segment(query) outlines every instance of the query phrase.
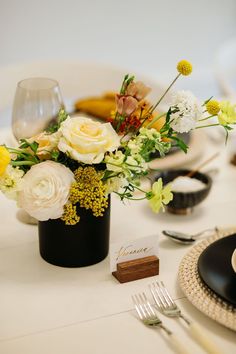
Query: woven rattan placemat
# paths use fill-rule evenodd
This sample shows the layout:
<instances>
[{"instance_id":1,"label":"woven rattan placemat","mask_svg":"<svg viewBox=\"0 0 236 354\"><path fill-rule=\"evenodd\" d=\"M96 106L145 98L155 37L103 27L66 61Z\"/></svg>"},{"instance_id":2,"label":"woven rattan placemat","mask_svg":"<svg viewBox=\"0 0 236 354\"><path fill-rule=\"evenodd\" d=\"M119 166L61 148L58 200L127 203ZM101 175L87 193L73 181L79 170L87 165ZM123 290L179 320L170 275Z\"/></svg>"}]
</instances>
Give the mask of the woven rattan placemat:
<instances>
[{"instance_id":1,"label":"woven rattan placemat","mask_svg":"<svg viewBox=\"0 0 236 354\"><path fill-rule=\"evenodd\" d=\"M191 248L191 249L183 258L179 267L179 282L182 290L190 302L203 313L212 319L225 326L235 331L236 331L236 309L219 297L202 282L198 273L197 267L198 259L202 252L212 243L218 239L236 233L236 227L233 228L221 229L218 233L204 240Z\"/></svg>"}]
</instances>

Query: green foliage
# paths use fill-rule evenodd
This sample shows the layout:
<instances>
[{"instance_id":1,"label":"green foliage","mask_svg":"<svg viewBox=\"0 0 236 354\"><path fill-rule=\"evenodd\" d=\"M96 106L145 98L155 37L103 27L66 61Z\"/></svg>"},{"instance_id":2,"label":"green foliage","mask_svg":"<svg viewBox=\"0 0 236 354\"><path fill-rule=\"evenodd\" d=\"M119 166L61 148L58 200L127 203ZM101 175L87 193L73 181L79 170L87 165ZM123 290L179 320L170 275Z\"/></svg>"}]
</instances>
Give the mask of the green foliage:
<instances>
[{"instance_id":1,"label":"green foliage","mask_svg":"<svg viewBox=\"0 0 236 354\"><path fill-rule=\"evenodd\" d=\"M22 171L26 172L30 169L32 165L39 163L40 161L37 155L36 155L38 147L38 143L36 142L28 143L25 139L21 139L20 143L21 143L20 147L17 149L12 148L8 148L9 152L16 155L16 159L10 161L12 166L18 166Z\"/></svg>"},{"instance_id":2,"label":"green foliage","mask_svg":"<svg viewBox=\"0 0 236 354\"><path fill-rule=\"evenodd\" d=\"M25 139L20 139L20 144L19 149L25 149L30 148L35 155L37 152L37 150L39 145L38 143L34 141L35 142L30 143Z\"/></svg>"},{"instance_id":3,"label":"green foliage","mask_svg":"<svg viewBox=\"0 0 236 354\"><path fill-rule=\"evenodd\" d=\"M226 135L225 142L225 146L227 143L229 134L229 130L230 131L234 129L228 125L224 125L223 127L225 130Z\"/></svg>"},{"instance_id":4,"label":"green foliage","mask_svg":"<svg viewBox=\"0 0 236 354\"><path fill-rule=\"evenodd\" d=\"M133 81L134 81L135 77L136 76L129 76L129 74L126 74L124 77L121 87L120 92L121 95L124 95L125 93L125 91L128 85Z\"/></svg>"},{"instance_id":5,"label":"green foliage","mask_svg":"<svg viewBox=\"0 0 236 354\"><path fill-rule=\"evenodd\" d=\"M177 146L183 151L186 153L187 153L188 147L184 142L183 140L178 137L173 135L172 137L171 135L171 139L175 141L176 143L177 144L172 146Z\"/></svg>"},{"instance_id":6,"label":"green foliage","mask_svg":"<svg viewBox=\"0 0 236 354\"><path fill-rule=\"evenodd\" d=\"M51 133L55 133L60 127L61 123L67 119L68 118L68 114L64 109L60 109L58 116L56 120L56 123L55 121L50 124L46 130L46 132Z\"/></svg>"}]
</instances>

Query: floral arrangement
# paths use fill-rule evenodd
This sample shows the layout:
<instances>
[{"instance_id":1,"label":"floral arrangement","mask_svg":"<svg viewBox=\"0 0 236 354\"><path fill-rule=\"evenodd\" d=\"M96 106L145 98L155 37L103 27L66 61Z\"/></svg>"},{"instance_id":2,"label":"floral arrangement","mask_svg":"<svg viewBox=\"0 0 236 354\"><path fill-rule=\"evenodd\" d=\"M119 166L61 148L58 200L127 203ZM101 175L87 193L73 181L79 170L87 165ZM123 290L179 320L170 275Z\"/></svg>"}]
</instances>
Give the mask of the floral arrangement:
<instances>
[{"instance_id":1,"label":"floral arrangement","mask_svg":"<svg viewBox=\"0 0 236 354\"><path fill-rule=\"evenodd\" d=\"M149 191L144 191L140 186L140 179L148 173L148 163L157 151L162 158L175 145L187 153L187 147L177 134L196 129L219 125L223 127L227 133L236 122L236 106L227 101L220 102L210 99L200 104L191 92L181 91L175 94L167 112L157 113L156 109L166 94L178 78L182 75L186 76L192 73L192 64L185 60L181 60L177 66L178 74L163 94L154 105L145 100L151 89L141 82L135 80L134 76L125 75L120 91L116 96L116 112L113 112L106 123L102 123L83 116L69 117L64 110L60 111L57 122L47 130L29 139L22 139L18 148L0 146L0 189L8 197L16 200L18 205L32 216L41 221L60 218L68 225L73 225L80 221L79 208L89 209L95 217L101 217L108 206L108 197L110 193L115 193L123 200L127 199L132 200L147 199L153 211L157 212L172 200L171 189L169 185L163 187L161 178L155 182ZM137 190L143 194L140 198L136 198L134 192ZM208 123L208 119L216 117L218 122Z\"/></svg>"}]
</instances>

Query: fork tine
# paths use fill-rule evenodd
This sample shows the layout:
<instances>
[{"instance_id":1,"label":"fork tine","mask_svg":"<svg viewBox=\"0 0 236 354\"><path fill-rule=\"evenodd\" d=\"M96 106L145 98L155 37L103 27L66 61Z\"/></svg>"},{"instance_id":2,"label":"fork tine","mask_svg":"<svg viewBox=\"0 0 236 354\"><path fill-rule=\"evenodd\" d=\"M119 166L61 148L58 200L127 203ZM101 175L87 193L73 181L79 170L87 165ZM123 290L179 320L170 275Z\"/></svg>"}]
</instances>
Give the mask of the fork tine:
<instances>
[{"instance_id":1,"label":"fork tine","mask_svg":"<svg viewBox=\"0 0 236 354\"><path fill-rule=\"evenodd\" d=\"M159 283L157 282L155 283L156 287L155 289L158 297L162 305L163 309L164 309L168 308L170 304L167 300L165 296Z\"/></svg>"},{"instance_id":2,"label":"fork tine","mask_svg":"<svg viewBox=\"0 0 236 354\"><path fill-rule=\"evenodd\" d=\"M144 298L148 307L151 312L152 316L156 316L156 313L155 313L153 308L150 304L147 298L145 293L143 293Z\"/></svg>"},{"instance_id":3,"label":"fork tine","mask_svg":"<svg viewBox=\"0 0 236 354\"><path fill-rule=\"evenodd\" d=\"M145 319L144 318L142 313L140 309L139 303L137 302L136 295L134 296L132 296L132 298L134 305L139 317L140 317L141 320Z\"/></svg>"},{"instance_id":4,"label":"fork tine","mask_svg":"<svg viewBox=\"0 0 236 354\"><path fill-rule=\"evenodd\" d=\"M159 297L156 289L156 285L153 283L149 285L149 288L156 304L158 308L162 310L163 309L163 305L162 304L159 300Z\"/></svg>"},{"instance_id":5,"label":"fork tine","mask_svg":"<svg viewBox=\"0 0 236 354\"><path fill-rule=\"evenodd\" d=\"M148 304L148 301L146 297L145 293L141 293L143 294L139 294L139 297L142 303L142 306L146 312L146 318L147 316L150 317L152 316L152 314L150 310L150 304Z\"/></svg>"},{"instance_id":6,"label":"fork tine","mask_svg":"<svg viewBox=\"0 0 236 354\"><path fill-rule=\"evenodd\" d=\"M146 319L148 315L146 310L143 304L142 297L141 298L140 294L136 294L135 296L137 301L137 304L141 313L142 313L142 318L145 319Z\"/></svg>"},{"instance_id":7,"label":"fork tine","mask_svg":"<svg viewBox=\"0 0 236 354\"><path fill-rule=\"evenodd\" d=\"M169 294L168 292L167 294L167 289L165 287L163 282L162 281L160 286L159 284L159 287L164 299L165 299L165 301L168 307L171 307L175 305Z\"/></svg>"},{"instance_id":8,"label":"fork tine","mask_svg":"<svg viewBox=\"0 0 236 354\"><path fill-rule=\"evenodd\" d=\"M162 280L160 283L161 283L163 291L165 292L166 296L171 304L171 305L175 306L175 304L172 298L164 284Z\"/></svg>"},{"instance_id":9,"label":"fork tine","mask_svg":"<svg viewBox=\"0 0 236 354\"><path fill-rule=\"evenodd\" d=\"M146 294L144 292L142 293L136 294L132 296L132 299L136 310L141 320L150 319L156 317L157 319L157 315L154 310L147 298Z\"/></svg>"}]
</instances>

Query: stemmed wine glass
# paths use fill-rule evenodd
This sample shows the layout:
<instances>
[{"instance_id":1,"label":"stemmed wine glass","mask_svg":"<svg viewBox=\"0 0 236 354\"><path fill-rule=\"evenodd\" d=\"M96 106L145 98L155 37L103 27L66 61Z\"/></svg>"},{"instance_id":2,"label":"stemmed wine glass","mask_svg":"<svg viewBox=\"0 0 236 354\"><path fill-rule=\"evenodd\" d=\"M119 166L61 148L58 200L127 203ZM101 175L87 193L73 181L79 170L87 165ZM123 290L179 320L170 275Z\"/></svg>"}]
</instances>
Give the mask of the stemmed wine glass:
<instances>
[{"instance_id":1,"label":"stemmed wine glass","mask_svg":"<svg viewBox=\"0 0 236 354\"><path fill-rule=\"evenodd\" d=\"M13 106L12 121L12 130L15 137L18 141L23 138L29 138L41 132L47 128L51 122L55 121L59 111L63 106L63 103L59 85L57 81L47 78L30 78L20 81L17 85Z\"/></svg>"},{"instance_id":2,"label":"stemmed wine glass","mask_svg":"<svg viewBox=\"0 0 236 354\"><path fill-rule=\"evenodd\" d=\"M15 138L18 141L25 138L30 138L43 131L54 121L56 121L60 109L64 107L59 85L57 81L47 78L30 78L20 81L17 85L13 106L12 119L12 130ZM36 224L37 220L33 218L26 212L20 208L17 214L17 218L24 223L31 224Z\"/></svg>"}]
</instances>

